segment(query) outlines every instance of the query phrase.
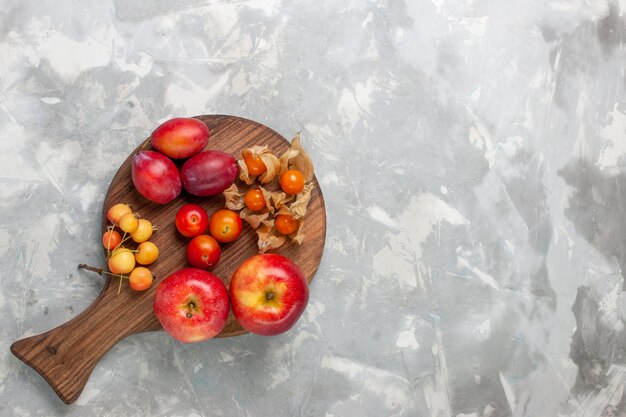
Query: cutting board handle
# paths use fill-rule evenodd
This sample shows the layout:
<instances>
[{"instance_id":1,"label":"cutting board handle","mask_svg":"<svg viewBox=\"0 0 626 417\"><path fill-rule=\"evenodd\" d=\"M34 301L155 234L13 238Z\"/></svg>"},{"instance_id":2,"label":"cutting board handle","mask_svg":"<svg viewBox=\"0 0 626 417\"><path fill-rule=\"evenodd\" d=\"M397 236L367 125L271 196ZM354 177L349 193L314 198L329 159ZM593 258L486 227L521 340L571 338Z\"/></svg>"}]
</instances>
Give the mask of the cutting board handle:
<instances>
[{"instance_id":1,"label":"cutting board handle","mask_svg":"<svg viewBox=\"0 0 626 417\"><path fill-rule=\"evenodd\" d=\"M138 332L126 314L116 314L115 308L122 300L117 296L116 285L111 286L108 280L102 293L88 308L75 318L45 333L16 341L11 345L11 352L22 361L37 371L49 384L63 401L68 404L74 402L80 395L97 363L106 352L119 341L129 335ZM157 321L154 328L158 328Z\"/></svg>"}]
</instances>

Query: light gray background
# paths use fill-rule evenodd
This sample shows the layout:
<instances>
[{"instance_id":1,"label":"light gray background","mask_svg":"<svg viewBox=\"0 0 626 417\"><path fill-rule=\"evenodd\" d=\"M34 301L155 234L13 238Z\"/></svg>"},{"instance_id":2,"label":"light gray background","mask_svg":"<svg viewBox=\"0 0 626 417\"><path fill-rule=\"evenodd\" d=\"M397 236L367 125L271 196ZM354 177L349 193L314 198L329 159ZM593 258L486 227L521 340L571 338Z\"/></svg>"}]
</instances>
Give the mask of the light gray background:
<instances>
[{"instance_id":1,"label":"light gray background","mask_svg":"<svg viewBox=\"0 0 626 417\"><path fill-rule=\"evenodd\" d=\"M2 1L0 7L0 416L432 416L626 416L626 300L623 272L626 267L626 113L624 66L625 0L237 1ZM300 130L315 163L328 211L327 247L304 316L290 332L275 338L248 336L187 346L174 342L164 333L143 334L120 342L98 365L80 399L70 407L62 403L39 375L9 354L11 341L50 329L77 315L98 295L102 283L93 275L76 271L77 263L102 264L98 232L101 206L109 181L125 157L157 124L171 117L213 113L234 114L260 121L288 137Z\"/></svg>"}]
</instances>

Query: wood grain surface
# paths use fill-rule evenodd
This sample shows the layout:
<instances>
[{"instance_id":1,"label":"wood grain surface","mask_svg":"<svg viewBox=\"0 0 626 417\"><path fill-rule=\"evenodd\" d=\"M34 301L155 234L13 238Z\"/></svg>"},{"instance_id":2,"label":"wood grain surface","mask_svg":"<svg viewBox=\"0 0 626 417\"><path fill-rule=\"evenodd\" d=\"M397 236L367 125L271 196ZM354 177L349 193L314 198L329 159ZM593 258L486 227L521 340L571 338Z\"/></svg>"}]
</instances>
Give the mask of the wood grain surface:
<instances>
[{"instance_id":1,"label":"wood grain surface","mask_svg":"<svg viewBox=\"0 0 626 417\"><path fill-rule=\"evenodd\" d=\"M81 314L64 324L43 334L16 341L11 347L13 354L40 373L63 401L69 404L79 397L93 369L103 355L121 339L136 333L160 330L161 326L153 313L153 298L159 282L178 269L188 266L186 259L186 245L189 240L178 233L174 224L175 215L182 204L193 203L202 206L210 214L224 207L224 196L204 197L192 196L184 191L176 200L166 205L153 203L142 197L134 188L131 178L131 157L141 149L152 149L147 139L123 163L111 183L104 203L102 215L102 232L107 226L106 212L115 203L127 203L143 217L151 220L158 228L151 240L160 248L160 257L150 268L156 275L156 280L148 290L141 292L131 291L127 281L123 282L121 294L117 295L119 279L109 277L97 299ZM242 149L254 145L267 145L277 156L289 148L289 142L276 132L256 122L233 116L212 115L196 117L209 126L212 135L206 148L227 152L239 158ZM301 245L287 243L273 252L287 256L300 266L310 283L321 261L325 239L326 221L324 202L317 180L315 184L304 225L305 240ZM244 221L244 230L237 241L222 245L221 261L211 271L222 279L227 286L236 267L246 259L257 253L256 234ZM237 336L245 333L233 316L231 311L224 331L217 337ZM278 181L274 180L267 188L278 189ZM237 180L240 189L247 186ZM106 265L104 252L101 266ZM98 275L94 274L94 279L102 279ZM302 146L307 147L305 139Z\"/></svg>"}]
</instances>

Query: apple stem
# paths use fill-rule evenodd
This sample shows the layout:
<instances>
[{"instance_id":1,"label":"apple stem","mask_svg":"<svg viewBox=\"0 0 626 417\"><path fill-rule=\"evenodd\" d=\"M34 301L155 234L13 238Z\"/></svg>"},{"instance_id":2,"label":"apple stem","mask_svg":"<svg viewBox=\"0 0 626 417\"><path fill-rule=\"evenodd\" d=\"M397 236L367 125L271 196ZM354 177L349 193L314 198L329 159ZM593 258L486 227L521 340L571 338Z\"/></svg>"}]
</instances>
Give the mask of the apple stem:
<instances>
[{"instance_id":1,"label":"apple stem","mask_svg":"<svg viewBox=\"0 0 626 417\"><path fill-rule=\"evenodd\" d=\"M276 295L272 292L268 292L267 294L266 292L266 296L267 300L272 300L275 296Z\"/></svg>"},{"instance_id":2,"label":"apple stem","mask_svg":"<svg viewBox=\"0 0 626 417\"><path fill-rule=\"evenodd\" d=\"M187 304L187 308L188 310L186 314L186 318L191 319L193 316L192 311L195 310L195 303L192 301L191 301Z\"/></svg>"}]
</instances>

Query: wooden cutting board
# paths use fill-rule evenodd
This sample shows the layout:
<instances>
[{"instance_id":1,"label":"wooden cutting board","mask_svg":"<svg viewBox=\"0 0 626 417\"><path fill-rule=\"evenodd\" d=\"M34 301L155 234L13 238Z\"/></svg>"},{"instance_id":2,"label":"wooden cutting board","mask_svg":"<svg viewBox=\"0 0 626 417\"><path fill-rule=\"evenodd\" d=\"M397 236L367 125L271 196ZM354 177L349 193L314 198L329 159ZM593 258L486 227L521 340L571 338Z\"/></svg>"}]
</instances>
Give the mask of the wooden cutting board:
<instances>
[{"instance_id":1,"label":"wooden cutting board","mask_svg":"<svg viewBox=\"0 0 626 417\"><path fill-rule=\"evenodd\" d=\"M123 163L112 181L105 199L102 214L102 232L106 229L108 208L117 203L127 203L143 217L153 222L158 228L151 239L160 249L160 257L150 268L156 275L156 280L148 290L141 292L131 290L127 281L123 282L121 293L118 297L118 278L108 278L100 295L88 308L75 318L46 333L17 341L10 347L13 354L40 373L65 403L72 403L78 398L95 366L105 353L121 339L136 333L161 330L161 326L153 313L153 298L159 282L176 270L188 266L186 259L186 245L189 240L178 233L173 222L180 207L187 203L195 203L206 209L209 214L224 207L224 196L204 197L192 196L184 191L177 199L165 206L153 203L142 197L134 188L131 178L131 157L140 150L151 149L150 140L145 140ZM267 145L278 156L289 148L289 142L273 130L256 122L234 116L213 115L196 117L209 126L212 135L206 148L227 152L239 158L241 149L255 145ZM313 178L315 185L303 227L306 237L302 245L287 243L274 251L290 258L301 267L308 281L312 280L321 260L325 240L326 222L324 202L317 180ZM244 222L243 234L234 242L222 245L221 261L211 271L222 279L228 288L231 276L238 265L257 252L256 233ZM218 337L230 337L246 333L238 324L231 312L224 330ZM278 189L278 181L274 180L267 189ZM237 179L237 184L243 189L244 184ZM93 273L93 279L102 279L97 274ZM103 254L102 266L107 265ZM302 145L307 148L306 139Z\"/></svg>"}]
</instances>

